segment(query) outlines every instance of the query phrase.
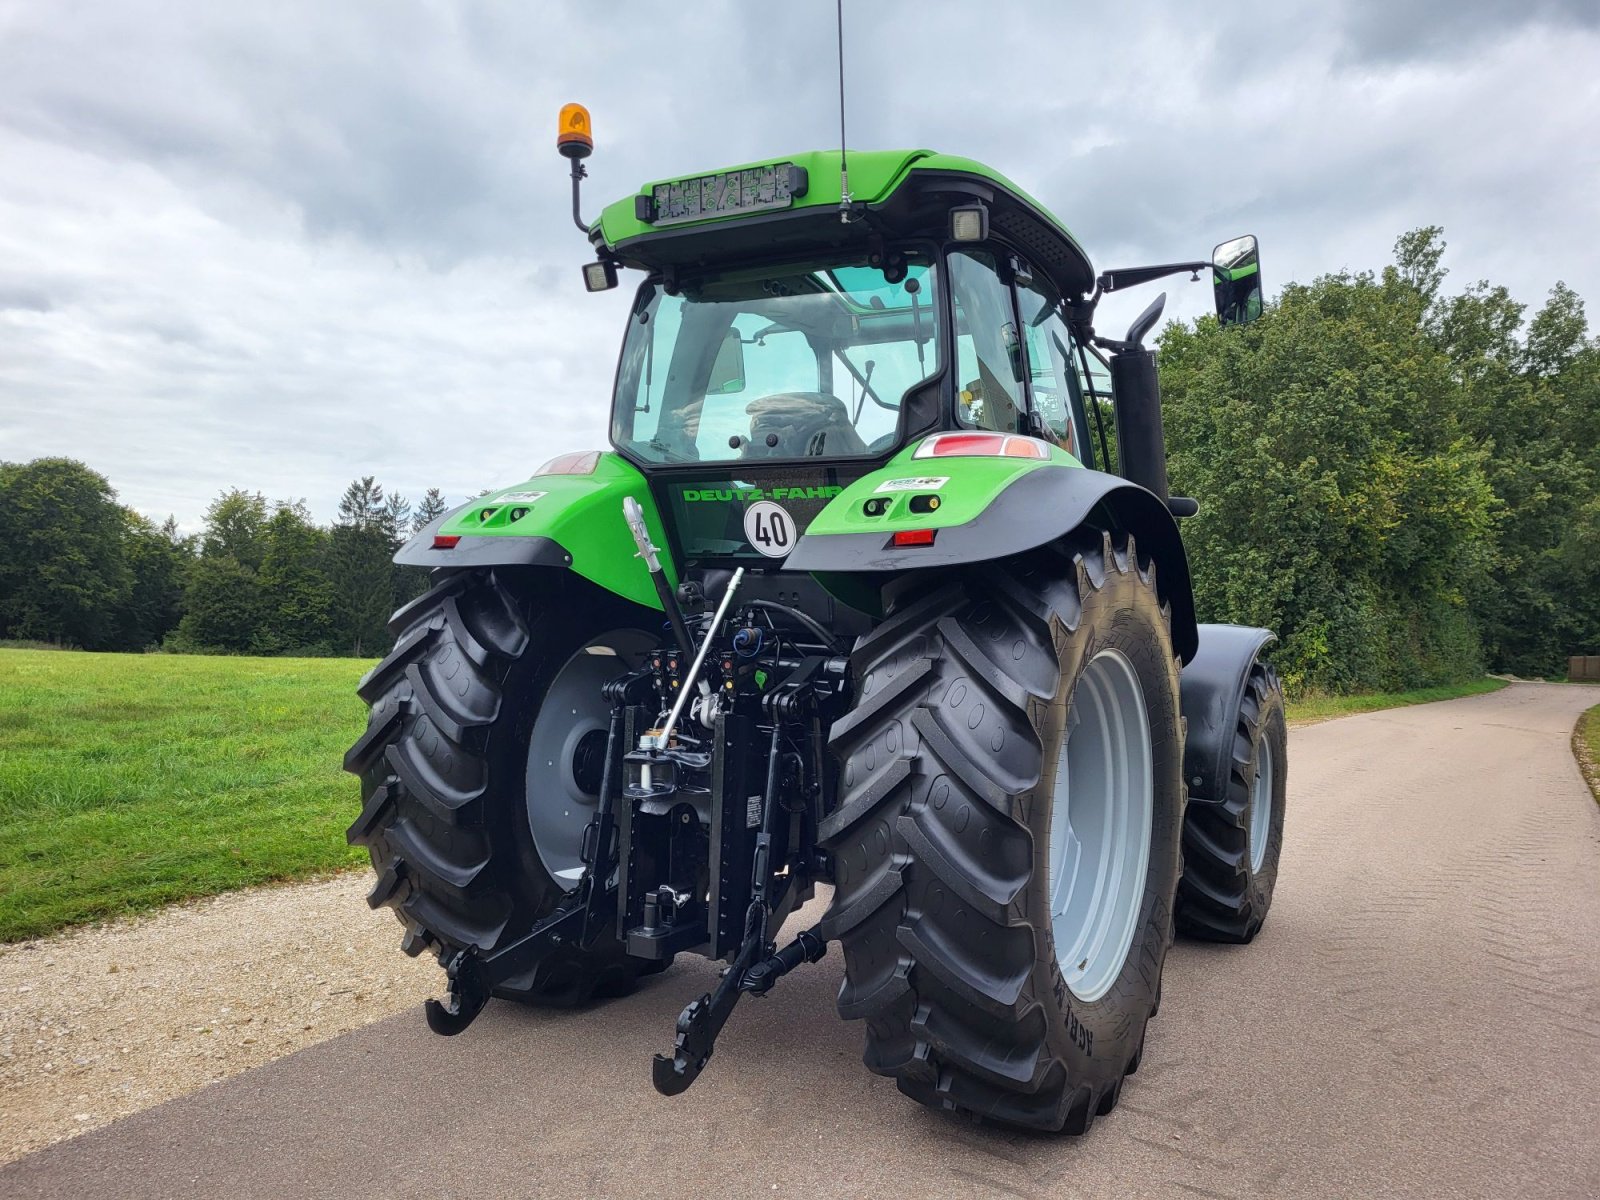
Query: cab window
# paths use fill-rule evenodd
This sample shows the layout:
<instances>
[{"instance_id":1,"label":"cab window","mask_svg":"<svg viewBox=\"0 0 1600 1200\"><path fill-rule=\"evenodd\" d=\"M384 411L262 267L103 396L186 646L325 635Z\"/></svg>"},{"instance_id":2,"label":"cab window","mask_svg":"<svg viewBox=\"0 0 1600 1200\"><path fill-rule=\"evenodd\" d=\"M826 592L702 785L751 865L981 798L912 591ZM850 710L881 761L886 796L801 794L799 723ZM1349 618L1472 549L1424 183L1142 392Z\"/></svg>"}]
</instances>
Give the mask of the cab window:
<instances>
[{"instance_id":1,"label":"cab window","mask_svg":"<svg viewBox=\"0 0 1600 1200\"><path fill-rule=\"evenodd\" d=\"M981 250L951 252L946 259L955 321L957 356L957 417L964 426L1007 432L1024 431L1023 355L1014 314L1010 287L1000 278L993 255Z\"/></svg>"},{"instance_id":2,"label":"cab window","mask_svg":"<svg viewBox=\"0 0 1600 1200\"><path fill-rule=\"evenodd\" d=\"M613 411L613 441L644 461L664 463L868 456L891 450L897 440L902 399L937 367L937 273L925 256L907 251L905 267L893 277L862 262L834 260L732 271L684 280L680 293L669 295L649 282L640 289L623 349Z\"/></svg>"},{"instance_id":3,"label":"cab window","mask_svg":"<svg viewBox=\"0 0 1600 1200\"><path fill-rule=\"evenodd\" d=\"M1047 436L1083 462L1089 462L1088 442L1075 337L1062 317L1057 295L1036 278L1034 282L1018 285L1017 296L1027 360L1028 382L1034 409L1042 421Z\"/></svg>"}]
</instances>

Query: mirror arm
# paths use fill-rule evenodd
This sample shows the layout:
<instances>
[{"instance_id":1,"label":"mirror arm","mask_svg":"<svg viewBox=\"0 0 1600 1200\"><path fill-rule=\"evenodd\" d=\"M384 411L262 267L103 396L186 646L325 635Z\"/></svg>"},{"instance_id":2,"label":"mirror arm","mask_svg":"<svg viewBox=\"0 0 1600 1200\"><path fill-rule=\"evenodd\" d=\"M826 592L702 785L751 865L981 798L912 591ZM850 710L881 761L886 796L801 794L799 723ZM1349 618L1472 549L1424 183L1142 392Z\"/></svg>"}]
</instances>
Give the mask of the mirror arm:
<instances>
[{"instance_id":1,"label":"mirror arm","mask_svg":"<svg viewBox=\"0 0 1600 1200\"><path fill-rule=\"evenodd\" d=\"M1198 261L1109 270L1102 272L1097 281L1097 293L1106 293L1134 286L1172 275L1187 272L1197 277L1200 271L1214 269L1211 261Z\"/></svg>"}]
</instances>

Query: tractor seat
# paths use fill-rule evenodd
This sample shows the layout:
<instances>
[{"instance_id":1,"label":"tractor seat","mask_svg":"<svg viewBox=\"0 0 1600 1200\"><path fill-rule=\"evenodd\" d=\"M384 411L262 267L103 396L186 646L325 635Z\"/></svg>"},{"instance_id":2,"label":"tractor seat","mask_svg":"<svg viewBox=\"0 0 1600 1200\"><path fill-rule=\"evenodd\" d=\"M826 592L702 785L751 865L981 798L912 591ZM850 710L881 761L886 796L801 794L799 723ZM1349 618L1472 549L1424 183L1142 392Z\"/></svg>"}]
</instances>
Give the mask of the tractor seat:
<instances>
[{"instance_id":1,"label":"tractor seat","mask_svg":"<svg viewBox=\"0 0 1600 1200\"><path fill-rule=\"evenodd\" d=\"M780 457L784 458L861 455L868 449L851 423L845 404L836 396L820 392L786 392L768 395L751 402L746 409L751 419L751 436L741 452L744 458ZM775 435L774 443L769 445L767 440Z\"/></svg>"}]
</instances>

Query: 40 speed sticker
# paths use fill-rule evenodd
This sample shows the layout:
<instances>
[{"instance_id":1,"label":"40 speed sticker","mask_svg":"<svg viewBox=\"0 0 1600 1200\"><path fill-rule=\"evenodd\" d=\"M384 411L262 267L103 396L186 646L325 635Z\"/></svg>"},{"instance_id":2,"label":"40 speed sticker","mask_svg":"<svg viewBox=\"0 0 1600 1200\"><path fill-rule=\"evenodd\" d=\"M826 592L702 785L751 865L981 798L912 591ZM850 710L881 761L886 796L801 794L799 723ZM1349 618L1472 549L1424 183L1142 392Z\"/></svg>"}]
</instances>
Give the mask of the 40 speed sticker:
<instances>
[{"instance_id":1,"label":"40 speed sticker","mask_svg":"<svg viewBox=\"0 0 1600 1200\"><path fill-rule=\"evenodd\" d=\"M786 556L793 548L797 535L794 519L783 506L769 501L762 501L747 506L744 517L744 529L747 540L762 555L776 558Z\"/></svg>"}]
</instances>

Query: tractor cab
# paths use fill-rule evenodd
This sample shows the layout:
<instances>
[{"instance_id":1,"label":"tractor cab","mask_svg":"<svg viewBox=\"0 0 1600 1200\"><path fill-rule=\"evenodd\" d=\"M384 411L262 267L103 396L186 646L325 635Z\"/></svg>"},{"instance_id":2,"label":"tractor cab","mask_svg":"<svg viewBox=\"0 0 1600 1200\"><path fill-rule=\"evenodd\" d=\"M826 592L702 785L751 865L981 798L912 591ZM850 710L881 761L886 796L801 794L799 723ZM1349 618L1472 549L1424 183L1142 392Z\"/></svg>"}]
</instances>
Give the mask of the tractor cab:
<instances>
[{"instance_id":1,"label":"tractor cab","mask_svg":"<svg viewBox=\"0 0 1600 1200\"><path fill-rule=\"evenodd\" d=\"M650 184L604 211L589 233L600 257L584 274L591 287L612 286L618 265L644 271L629 315L614 391L611 434L618 452L648 476L677 548L693 566L783 558L829 500L927 433L986 430L1037 439L1083 465L1096 465L1089 423L1096 393L1104 395L1105 365L1069 316L1094 287L1090 263L1071 236L1011 182L973 161L915 150L855 154L851 159L852 196L845 199L827 156L819 153ZM747 528L749 505L765 501L778 506Z\"/></svg>"}]
</instances>

